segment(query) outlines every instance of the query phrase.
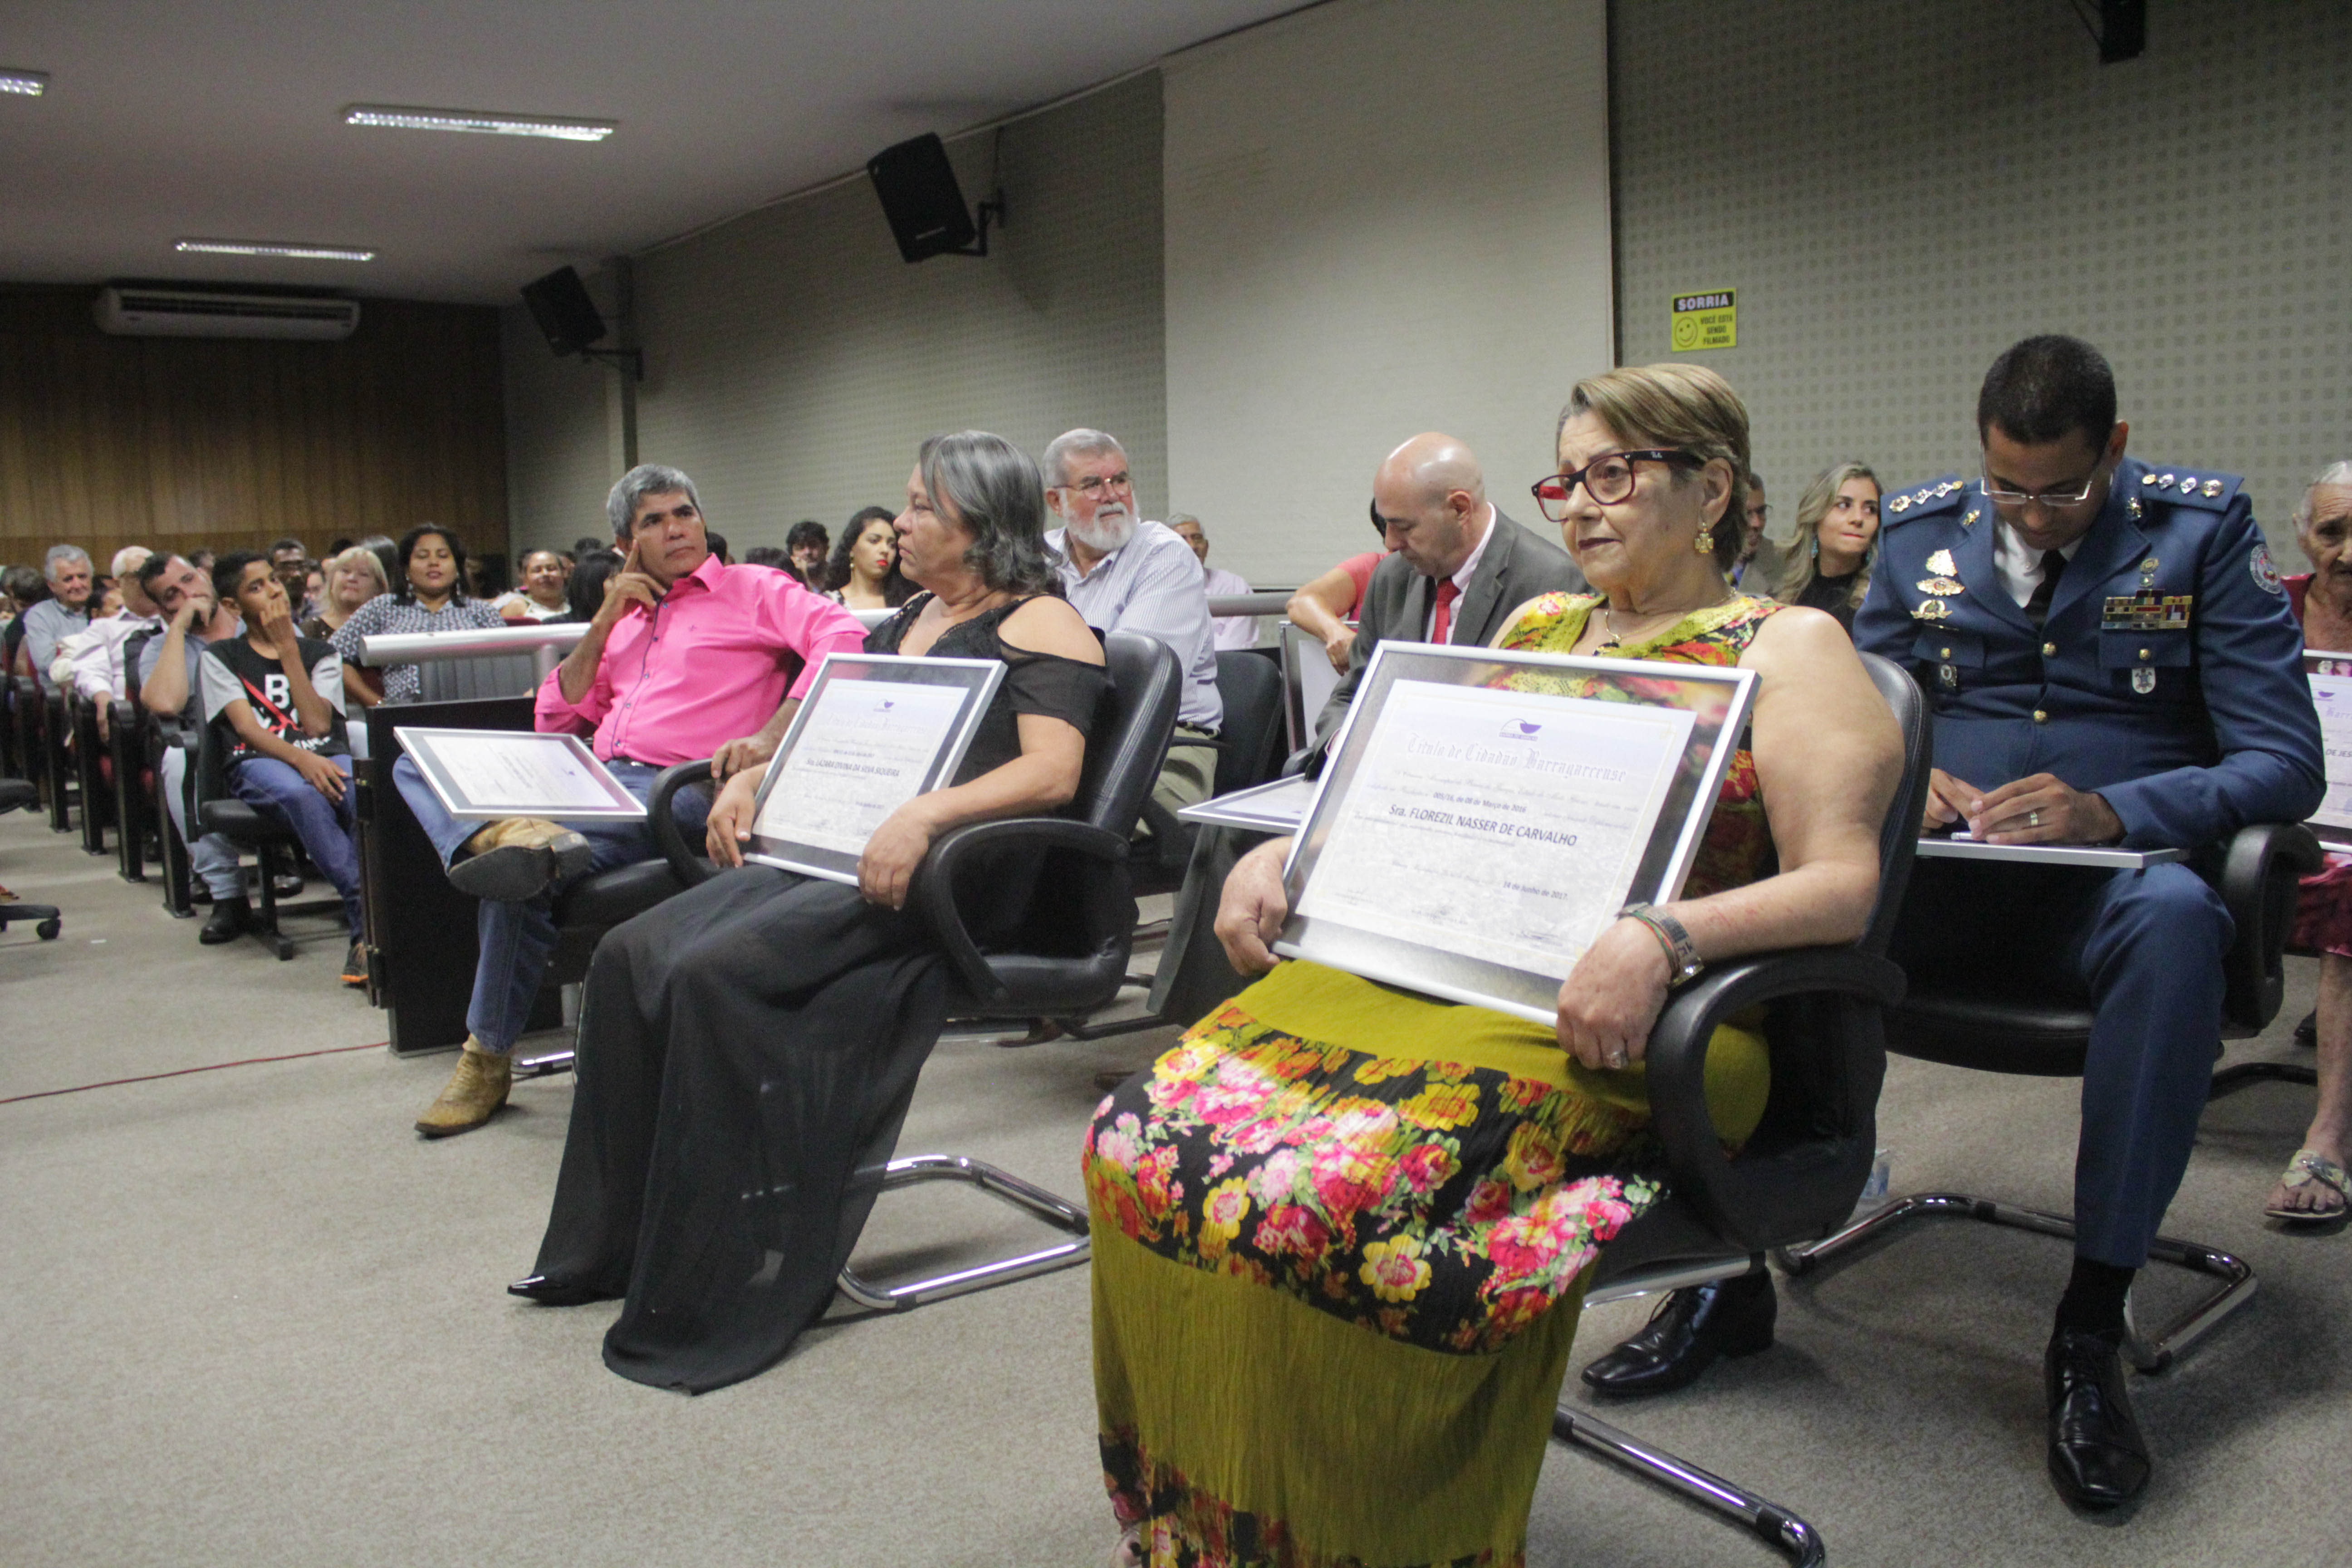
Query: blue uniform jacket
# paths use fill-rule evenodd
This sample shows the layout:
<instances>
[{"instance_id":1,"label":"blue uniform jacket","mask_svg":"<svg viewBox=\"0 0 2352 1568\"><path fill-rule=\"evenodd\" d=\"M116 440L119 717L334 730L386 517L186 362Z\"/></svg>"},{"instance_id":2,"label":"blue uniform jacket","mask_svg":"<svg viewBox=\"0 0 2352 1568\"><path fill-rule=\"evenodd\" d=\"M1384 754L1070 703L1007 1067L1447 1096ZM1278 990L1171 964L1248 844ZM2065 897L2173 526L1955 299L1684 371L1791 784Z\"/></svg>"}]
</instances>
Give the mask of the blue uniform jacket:
<instances>
[{"instance_id":1,"label":"blue uniform jacket","mask_svg":"<svg viewBox=\"0 0 2352 1568\"><path fill-rule=\"evenodd\" d=\"M2124 825L2127 847L2192 848L2222 841L2245 823L2302 820L2319 805L2326 786L2319 726L2301 665L2302 636L2236 477L2126 460L2119 464L2110 497L2061 578L2041 633L2002 585L1995 563L1996 512L1977 484L1954 476L1885 496L1879 565L1853 630L1857 646L1904 665L1927 691L1935 717L1934 763L1985 790L2043 771L2105 799Z\"/></svg>"}]
</instances>

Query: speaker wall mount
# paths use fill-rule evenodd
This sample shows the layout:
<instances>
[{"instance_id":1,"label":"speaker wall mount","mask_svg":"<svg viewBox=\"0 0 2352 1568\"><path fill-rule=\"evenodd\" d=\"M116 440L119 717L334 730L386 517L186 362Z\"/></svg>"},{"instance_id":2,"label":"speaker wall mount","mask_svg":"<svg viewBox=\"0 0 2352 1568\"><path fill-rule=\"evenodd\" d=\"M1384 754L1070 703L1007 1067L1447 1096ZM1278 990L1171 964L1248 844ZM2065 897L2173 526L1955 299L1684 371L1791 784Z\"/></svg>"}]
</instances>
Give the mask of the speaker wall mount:
<instances>
[{"instance_id":1,"label":"speaker wall mount","mask_svg":"<svg viewBox=\"0 0 2352 1568\"><path fill-rule=\"evenodd\" d=\"M608 327L576 270L566 265L524 286L520 293L535 321L547 338L551 351L560 357L573 354L625 369L633 381L643 382L643 355L637 348L601 349L591 346L607 337Z\"/></svg>"},{"instance_id":2,"label":"speaker wall mount","mask_svg":"<svg viewBox=\"0 0 2352 1568\"><path fill-rule=\"evenodd\" d=\"M988 235L992 221L1002 226L1007 212L1001 185L977 206L977 221L969 210L940 137L928 133L887 147L868 161L867 171L904 260L911 265L940 254L986 258Z\"/></svg>"}]
</instances>

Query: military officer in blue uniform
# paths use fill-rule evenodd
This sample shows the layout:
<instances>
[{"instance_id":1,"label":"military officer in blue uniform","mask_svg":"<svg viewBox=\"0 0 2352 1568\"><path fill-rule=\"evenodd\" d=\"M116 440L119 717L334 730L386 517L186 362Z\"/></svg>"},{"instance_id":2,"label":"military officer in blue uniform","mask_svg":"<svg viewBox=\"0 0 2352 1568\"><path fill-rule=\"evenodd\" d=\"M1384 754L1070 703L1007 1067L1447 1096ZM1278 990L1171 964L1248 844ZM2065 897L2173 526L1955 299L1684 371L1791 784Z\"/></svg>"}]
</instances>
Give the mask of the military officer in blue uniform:
<instances>
[{"instance_id":1,"label":"military officer in blue uniform","mask_svg":"<svg viewBox=\"0 0 2352 1568\"><path fill-rule=\"evenodd\" d=\"M1995 844L2098 844L2197 849L2223 843L2243 824L2302 820L2320 804L2325 774L2317 721L2300 667L2301 635L2236 476L2128 458L2109 366L2093 346L2067 337L2036 337L2011 347L1990 369L1978 405L1981 477L1950 476L1886 494L1879 568L1853 629L1857 645L1907 668L1927 692L1934 717L1934 770L1925 832L1962 829ZM2095 1010L2083 1089L2075 1182L2076 1259L2045 1359L2050 1470L2062 1497L2094 1510L2126 1503L2147 1486L2149 1459L2126 1394L2119 1356L2126 1291L2184 1173L2210 1084L2233 924L2214 890L2185 864L2120 872L1937 858L1916 863L1893 952L1916 982L1934 974L2010 977L2026 990L2086 998ZM1673 1387L1714 1358L1769 1342L1769 1278L1694 1292L1643 1331L1655 1354L1615 1371Z\"/></svg>"}]
</instances>

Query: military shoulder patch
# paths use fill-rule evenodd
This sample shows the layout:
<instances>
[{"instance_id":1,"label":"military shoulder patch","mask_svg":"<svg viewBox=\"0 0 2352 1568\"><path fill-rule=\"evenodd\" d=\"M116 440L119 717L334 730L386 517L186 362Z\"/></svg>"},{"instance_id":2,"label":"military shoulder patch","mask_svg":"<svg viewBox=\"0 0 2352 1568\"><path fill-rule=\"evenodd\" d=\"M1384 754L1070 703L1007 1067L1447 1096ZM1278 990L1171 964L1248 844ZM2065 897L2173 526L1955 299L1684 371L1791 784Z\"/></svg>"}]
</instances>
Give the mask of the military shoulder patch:
<instances>
[{"instance_id":1,"label":"military shoulder patch","mask_svg":"<svg viewBox=\"0 0 2352 1568\"><path fill-rule=\"evenodd\" d=\"M1970 489L1969 482L1957 475L1948 475L1937 480L1883 494L1881 504L1882 526L1891 527L1921 516L1941 514L1957 509Z\"/></svg>"},{"instance_id":2,"label":"military shoulder patch","mask_svg":"<svg viewBox=\"0 0 2352 1568\"><path fill-rule=\"evenodd\" d=\"M2148 465L2137 484L2124 487L2144 499L2216 510L2224 510L2236 497L2243 480L2235 475L2154 465Z\"/></svg>"},{"instance_id":3,"label":"military shoulder patch","mask_svg":"<svg viewBox=\"0 0 2352 1568\"><path fill-rule=\"evenodd\" d=\"M2264 543L2256 542L2251 550L2249 559L2249 570L2256 584L2268 594L2284 596L2285 592L2281 576L2275 566Z\"/></svg>"}]
</instances>

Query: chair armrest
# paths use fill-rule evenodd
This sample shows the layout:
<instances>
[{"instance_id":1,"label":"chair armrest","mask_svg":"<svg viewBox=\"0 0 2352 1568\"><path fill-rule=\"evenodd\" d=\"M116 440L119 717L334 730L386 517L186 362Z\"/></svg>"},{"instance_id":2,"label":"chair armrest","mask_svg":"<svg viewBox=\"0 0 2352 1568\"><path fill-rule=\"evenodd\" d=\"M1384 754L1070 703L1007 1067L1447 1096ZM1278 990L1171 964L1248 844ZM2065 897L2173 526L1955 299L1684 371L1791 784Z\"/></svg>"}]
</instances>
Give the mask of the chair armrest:
<instances>
[{"instance_id":1,"label":"chair armrest","mask_svg":"<svg viewBox=\"0 0 2352 1568\"><path fill-rule=\"evenodd\" d=\"M2275 1016L2284 1000L2283 952L2295 916L2298 879L2320 869L2326 857L2315 837L2302 824L2266 823L2243 826L2227 844L2212 879L2235 923L2235 936L2225 956L2225 1021L2248 1034L2257 1033Z\"/></svg>"},{"instance_id":2,"label":"chair armrest","mask_svg":"<svg viewBox=\"0 0 2352 1568\"><path fill-rule=\"evenodd\" d=\"M1883 1009L1900 1004L1907 983L1899 966L1853 947L1795 949L1739 959L1706 974L1669 1000L1651 1033L1644 1061L1654 1128L1666 1152L1673 1187L1719 1233L1753 1252L1823 1234L1851 1208L1869 1169L1878 1079L1884 1069ZM1827 1037L1817 1042L1830 1074L1858 1117L1860 1138L1849 1125L1843 1159L1827 1152L1817 1137L1794 1159L1748 1158L1735 1172L1706 1103L1705 1066L1711 1036L1731 1015L1760 1003L1809 995L1837 999L1820 1021Z\"/></svg>"},{"instance_id":3,"label":"chair armrest","mask_svg":"<svg viewBox=\"0 0 2352 1568\"><path fill-rule=\"evenodd\" d=\"M690 889L718 874L719 868L687 844L675 818L674 798L680 788L711 779L712 761L706 759L669 766L657 774L647 801L648 824L659 849L683 887Z\"/></svg>"},{"instance_id":4,"label":"chair armrest","mask_svg":"<svg viewBox=\"0 0 2352 1568\"><path fill-rule=\"evenodd\" d=\"M1004 992L967 927L954 897L958 873L977 855L1017 846L1037 852L1067 848L1108 864L1122 864L1129 857L1129 842L1120 836L1084 822L1056 817L1020 817L968 825L950 830L932 844L915 878L908 901L929 924L959 976L974 996L992 1000Z\"/></svg>"}]
</instances>

